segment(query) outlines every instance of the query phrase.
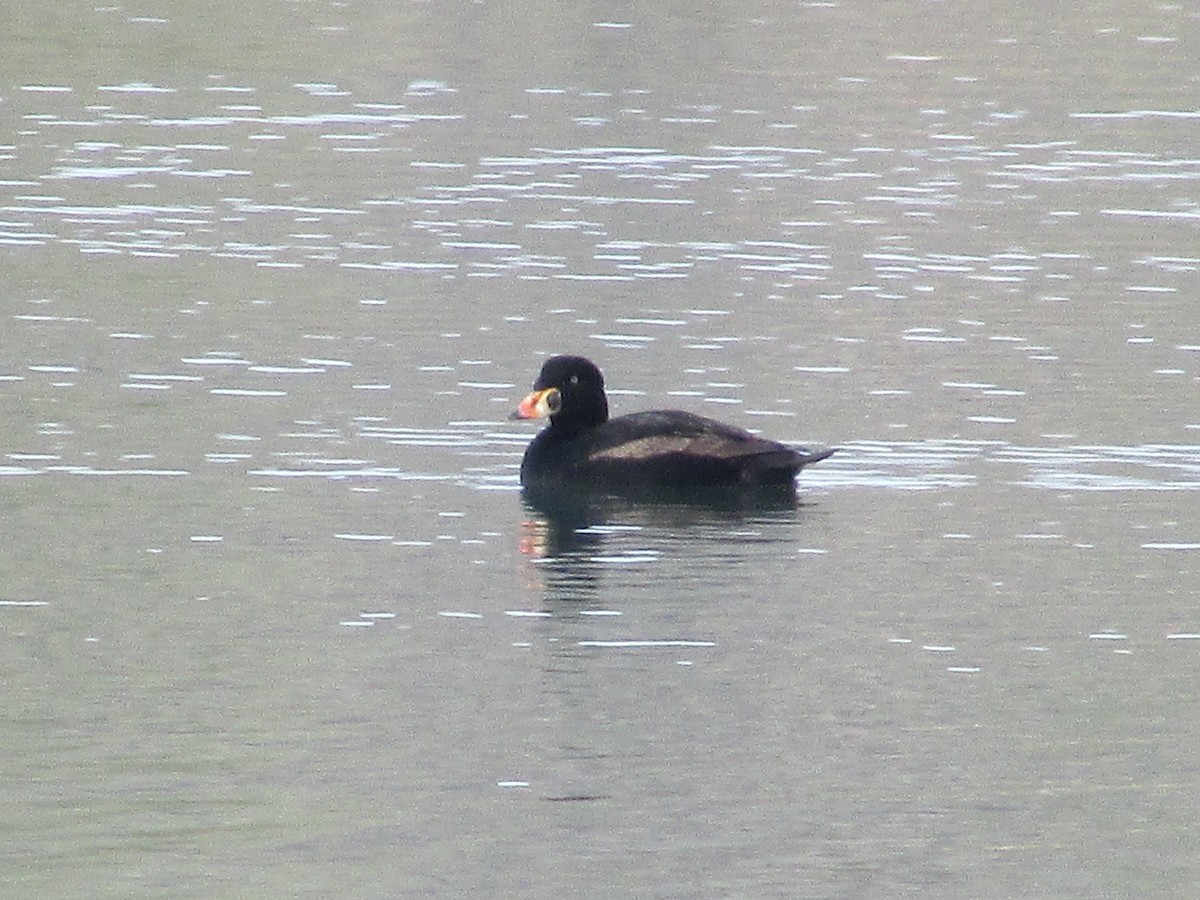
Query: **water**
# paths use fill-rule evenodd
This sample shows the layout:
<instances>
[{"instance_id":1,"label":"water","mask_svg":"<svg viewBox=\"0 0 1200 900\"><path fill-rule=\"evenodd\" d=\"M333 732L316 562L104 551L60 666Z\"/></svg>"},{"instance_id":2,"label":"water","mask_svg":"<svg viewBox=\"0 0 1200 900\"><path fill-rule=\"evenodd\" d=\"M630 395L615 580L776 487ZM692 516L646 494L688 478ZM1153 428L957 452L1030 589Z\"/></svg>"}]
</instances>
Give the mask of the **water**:
<instances>
[{"instance_id":1,"label":"water","mask_svg":"<svg viewBox=\"0 0 1200 900\"><path fill-rule=\"evenodd\" d=\"M632 10L372 4L161 5L149 14L16 3L0 44L0 247L6 284L0 303L1 626L5 687L0 873L13 896L310 895L978 897L1190 894L1199 874L1194 836L1197 490L1200 485L1197 295L1194 39L1184 7L1098 6L1083 18L981 12L932 30L922 7L870 11L833 3ZM803 473L797 508L598 507L547 511L522 503L516 473L531 427L505 420L549 353L584 352L604 366L615 411L677 405L801 444L838 444L841 453Z\"/></svg>"}]
</instances>

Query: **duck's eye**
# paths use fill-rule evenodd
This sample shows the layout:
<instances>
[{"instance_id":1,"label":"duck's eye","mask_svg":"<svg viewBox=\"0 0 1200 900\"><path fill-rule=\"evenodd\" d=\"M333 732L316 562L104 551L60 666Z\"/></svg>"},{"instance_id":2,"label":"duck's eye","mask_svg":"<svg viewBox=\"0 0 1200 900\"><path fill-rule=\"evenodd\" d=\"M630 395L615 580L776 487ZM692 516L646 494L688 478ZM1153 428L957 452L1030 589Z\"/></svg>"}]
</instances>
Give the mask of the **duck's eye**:
<instances>
[{"instance_id":1,"label":"duck's eye","mask_svg":"<svg viewBox=\"0 0 1200 900\"><path fill-rule=\"evenodd\" d=\"M577 385L579 382L579 377L576 375L572 375L570 378L570 385Z\"/></svg>"}]
</instances>

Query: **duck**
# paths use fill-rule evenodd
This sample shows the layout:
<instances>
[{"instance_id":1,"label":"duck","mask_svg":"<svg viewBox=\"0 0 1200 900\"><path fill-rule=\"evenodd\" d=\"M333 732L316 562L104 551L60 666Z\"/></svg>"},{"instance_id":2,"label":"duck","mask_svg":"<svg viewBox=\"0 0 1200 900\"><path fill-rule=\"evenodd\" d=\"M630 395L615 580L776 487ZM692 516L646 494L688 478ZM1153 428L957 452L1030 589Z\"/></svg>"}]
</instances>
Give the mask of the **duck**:
<instances>
[{"instance_id":1,"label":"duck","mask_svg":"<svg viewBox=\"0 0 1200 900\"><path fill-rule=\"evenodd\" d=\"M548 419L550 423L528 444L520 468L520 482L524 489L600 489L622 494L641 491L678 491L697 490L794 492L796 475L805 467L830 457L838 448L812 449L785 445L713 419L676 409L637 412L610 418L604 378L599 366L581 355L557 355L546 360L532 388L508 418L521 420Z\"/></svg>"}]
</instances>

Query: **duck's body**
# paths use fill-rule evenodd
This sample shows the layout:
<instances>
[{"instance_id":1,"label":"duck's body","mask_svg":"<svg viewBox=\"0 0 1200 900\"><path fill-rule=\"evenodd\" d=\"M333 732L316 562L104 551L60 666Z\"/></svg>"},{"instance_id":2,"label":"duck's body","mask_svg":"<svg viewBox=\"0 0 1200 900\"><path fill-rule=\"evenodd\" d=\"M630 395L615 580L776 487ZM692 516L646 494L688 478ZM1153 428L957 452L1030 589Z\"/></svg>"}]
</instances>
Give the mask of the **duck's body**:
<instances>
[{"instance_id":1,"label":"duck's body","mask_svg":"<svg viewBox=\"0 0 1200 900\"><path fill-rule=\"evenodd\" d=\"M708 418L677 410L650 411L609 418L602 373L591 361L577 356L558 356L546 361L531 393L513 414L515 418L549 417L551 423L529 445L520 468L522 486L542 488L552 486L611 489L623 493L631 490L746 489L793 490L795 475L805 466L830 456L835 450L795 449Z\"/></svg>"}]
</instances>

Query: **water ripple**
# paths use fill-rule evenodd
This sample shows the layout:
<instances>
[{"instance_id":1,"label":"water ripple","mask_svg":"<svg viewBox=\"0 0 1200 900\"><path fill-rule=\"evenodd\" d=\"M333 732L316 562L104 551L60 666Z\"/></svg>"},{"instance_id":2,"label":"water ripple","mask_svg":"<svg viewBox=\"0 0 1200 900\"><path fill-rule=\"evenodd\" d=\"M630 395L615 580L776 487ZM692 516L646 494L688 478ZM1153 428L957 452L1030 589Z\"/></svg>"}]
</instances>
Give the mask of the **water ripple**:
<instances>
[{"instance_id":1,"label":"water ripple","mask_svg":"<svg viewBox=\"0 0 1200 900\"><path fill-rule=\"evenodd\" d=\"M1071 446L1060 448L1006 447L996 455L999 460L1027 465L1032 469L1030 476L1015 483L1020 485L1058 490L1109 491L1200 491L1200 445L1141 445L1136 446Z\"/></svg>"},{"instance_id":2,"label":"water ripple","mask_svg":"<svg viewBox=\"0 0 1200 900\"><path fill-rule=\"evenodd\" d=\"M1026 468L1026 474L1004 482L1026 487L1062 491L1200 491L1200 445L1153 444L1128 446L1102 445L1079 445L1028 447L1000 441L931 440L908 442L857 441L844 443L838 455L803 474L800 486L825 487L875 487L903 490L920 490L971 486L989 477L981 465L992 463Z\"/></svg>"}]
</instances>

